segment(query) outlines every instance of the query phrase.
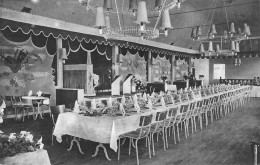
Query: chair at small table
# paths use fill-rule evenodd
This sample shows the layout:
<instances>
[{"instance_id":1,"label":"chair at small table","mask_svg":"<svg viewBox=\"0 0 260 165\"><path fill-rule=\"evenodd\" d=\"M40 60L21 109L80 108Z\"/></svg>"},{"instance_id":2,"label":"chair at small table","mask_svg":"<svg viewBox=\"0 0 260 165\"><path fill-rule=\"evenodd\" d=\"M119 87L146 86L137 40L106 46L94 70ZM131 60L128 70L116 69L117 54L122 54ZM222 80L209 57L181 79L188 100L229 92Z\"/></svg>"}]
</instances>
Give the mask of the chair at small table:
<instances>
[{"instance_id":1,"label":"chair at small table","mask_svg":"<svg viewBox=\"0 0 260 165\"><path fill-rule=\"evenodd\" d=\"M13 96L13 104L16 109L16 113L19 114L17 113L22 113L23 121L24 123L25 114L29 120L29 111L32 110L34 115L34 109L30 100L23 100L21 96ZM17 111L20 109L20 112Z\"/></svg>"},{"instance_id":2,"label":"chair at small table","mask_svg":"<svg viewBox=\"0 0 260 165\"><path fill-rule=\"evenodd\" d=\"M151 139L149 138L151 126L152 118L152 114L145 116L141 116L140 119L139 124L140 128L135 131L130 132L123 134L119 136L118 155L118 161L120 158L120 145L121 147L120 139L123 138L130 138L129 145L129 153L130 155L130 150L132 143L131 143L134 138L136 140L135 145L137 161L137 165L139 165L138 148L138 140L145 138L149 139L148 140L148 146L149 154L149 158L151 158L150 145Z\"/></svg>"},{"instance_id":3,"label":"chair at small table","mask_svg":"<svg viewBox=\"0 0 260 165\"><path fill-rule=\"evenodd\" d=\"M49 113L50 117L51 116L51 112L50 105L49 106L50 102L51 94L44 94L43 92L42 96L47 98L49 99L42 100L42 103L40 107L41 111L41 112L44 116L44 113Z\"/></svg>"},{"instance_id":4,"label":"chair at small table","mask_svg":"<svg viewBox=\"0 0 260 165\"><path fill-rule=\"evenodd\" d=\"M50 107L51 113L51 118L53 123L52 136L52 147L53 145L53 136L54 136L53 134L55 127L56 122L59 114L64 112L65 106L66 105L60 105L56 106L52 106Z\"/></svg>"},{"instance_id":5,"label":"chair at small table","mask_svg":"<svg viewBox=\"0 0 260 165\"><path fill-rule=\"evenodd\" d=\"M5 100L6 106L5 111L5 115L7 118L7 115L11 115L13 112L15 116L14 120L15 119L16 121L17 117L17 114L16 109L13 104L13 100L12 96L5 96Z\"/></svg>"}]
</instances>

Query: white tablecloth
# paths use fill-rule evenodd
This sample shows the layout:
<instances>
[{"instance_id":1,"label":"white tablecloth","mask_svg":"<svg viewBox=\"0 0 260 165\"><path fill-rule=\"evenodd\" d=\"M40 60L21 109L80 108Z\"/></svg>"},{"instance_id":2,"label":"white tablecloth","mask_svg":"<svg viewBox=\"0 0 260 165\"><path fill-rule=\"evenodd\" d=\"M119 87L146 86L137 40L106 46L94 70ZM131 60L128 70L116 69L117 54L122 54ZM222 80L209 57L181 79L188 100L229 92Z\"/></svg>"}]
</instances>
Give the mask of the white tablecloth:
<instances>
[{"instance_id":1,"label":"white tablecloth","mask_svg":"<svg viewBox=\"0 0 260 165\"><path fill-rule=\"evenodd\" d=\"M146 115L153 114L153 118L152 122L155 122L156 112L163 111L177 106L179 107L183 104L187 103L181 103L181 104L164 107L157 107L156 110L144 110L139 113L135 113L129 116L119 116L115 117L107 116L98 116L94 117L86 116L70 112L60 114L57 120L53 134L57 137L57 141L62 142L62 136L67 134L73 136L96 142L103 143L109 143L112 150L117 151L117 140L120 135L128 132L133 131L139 128L139 124L140 116L144 116ZM207 96L206 98L210 97L223 94L224 92L222 93L215 94L211 96ZM200 100L206 97L202 98L197 98L196 101ZM179 112L174 112L177 113Z\"/></svg>"},{"instance_id":2,"label":"white tablecloth","mask_svg":"<svg viewBox=\"0 0 260 165\"><path fill-rule=\"evenodd\" d=\"M253 86L251 96L254 97L260 97L260 86Z\"/></svg>"}]
</instances>

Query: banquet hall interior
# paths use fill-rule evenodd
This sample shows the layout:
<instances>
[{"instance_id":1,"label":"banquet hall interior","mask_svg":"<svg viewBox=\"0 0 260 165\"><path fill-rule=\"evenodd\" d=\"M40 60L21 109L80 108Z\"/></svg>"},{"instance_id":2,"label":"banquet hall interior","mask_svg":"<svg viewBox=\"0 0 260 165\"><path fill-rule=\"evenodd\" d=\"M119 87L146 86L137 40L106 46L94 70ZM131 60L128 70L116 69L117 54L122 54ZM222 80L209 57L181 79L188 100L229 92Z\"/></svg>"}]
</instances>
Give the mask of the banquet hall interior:
<instances>
[{"instance_id":1,"label":"banquet hall interior","mask_svg":"<svg viewBox=\"0 0 260 165\"><path fill-rule=\"evenodd\" d=\"M260 0L0 0L0 7L0 164L78 165L85 164L111 164L188 165L226 164L256 165L260 163Z\"/></svg>"}]
</instances>

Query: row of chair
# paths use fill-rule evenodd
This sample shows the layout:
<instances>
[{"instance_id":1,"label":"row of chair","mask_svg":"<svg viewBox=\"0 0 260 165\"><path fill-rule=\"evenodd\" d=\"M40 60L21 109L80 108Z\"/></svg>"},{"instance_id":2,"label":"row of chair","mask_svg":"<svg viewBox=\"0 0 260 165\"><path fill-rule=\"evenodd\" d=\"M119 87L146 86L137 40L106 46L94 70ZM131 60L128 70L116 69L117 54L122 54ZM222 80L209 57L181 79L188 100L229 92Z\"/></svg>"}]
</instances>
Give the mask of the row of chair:
<instances>
[{"instance_id":1,"label":"row of chair","mask_svg":"<svg viewBox=\"0 0 260 165\"><path fill-rule=\"evenodd\" d=\"M206 96L200 99L190 99L187 101L182 102L182 104L177 105L162 112L157 112L155 118L155 122L152 122L152 114L145 116L141 116L139 124L140 128L135 131L129 132L119 136L118 151L118 160L120 159L120 155L121 145L120 139L125 138L129 138L129 156L131 152L131 146L135 147L136 150L137 164L139 164L138 151L138 140L145 138L146 142L149 152L149 158L151 158L151 152L150 145L152 145L152 150L153 156L155 156L154 141L154 134L157 134L157 142L158 140L159 133L162 133L162 137L165 151L169 147L168 142L168 137L172 131L174 138L174 142L176 145L176 138L175 131L177 131L177 139L180 143L180 131L184 128L185 139L190 136L190 126L191 128L191 133L197 132L197 122L199 125L202 131L204 122L206 127L209 123L209 120L212 124L214 121L214 119L217 120L225 116L232 111L250 101L252 88L250 86L241 88L239 85L230 86L222 85L214 86L212 91L217 91Z\"/></svg>"},{"instance_id":2,"label":"row of chair","mask_svg":"<svg viewBox=\"0 0 260 165\"><path fill-rule=\"evenodd\" d=\"M42 113L46 113L44 112L51 113L50 111L49 100L38 100L33 101L25 99L22 99L22 96L5 96L5 100L7 105L5 112L6 115L4 116L10 115L13 110L13 112L15 120L19 119L21 115L24 122L25 116L27 116L29 120L29 115L32 115L34 120L35 118L36 120L36 110L40 111ZM51 98L51 94L42 94L43 97L47 97L49 99ZM38 108L38 104L39 104L40 110L36 109Z\"/></svg>"}]
</instances>

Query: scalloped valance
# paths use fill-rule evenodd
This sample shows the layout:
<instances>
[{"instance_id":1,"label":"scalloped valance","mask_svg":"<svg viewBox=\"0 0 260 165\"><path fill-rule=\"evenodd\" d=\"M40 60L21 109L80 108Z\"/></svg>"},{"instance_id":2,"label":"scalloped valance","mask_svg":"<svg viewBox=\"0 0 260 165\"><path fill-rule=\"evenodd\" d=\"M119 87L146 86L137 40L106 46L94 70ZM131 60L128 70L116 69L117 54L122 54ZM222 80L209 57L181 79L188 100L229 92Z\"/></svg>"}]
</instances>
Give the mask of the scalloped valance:
<instances>
[{"instance_id":1,"label":"scalloped valance","mask_svg":"<svg viewBox=\"0 0 260 165\"><path fill-rule=\"evenodd\" d=\"M64 40L68 40L70 45L71 42L80 43L75 45L86 47L95 47L99 45L109 45L111 46L116 45L131 52L141 51L144 52L151 51L153 55L153 57L157 57L158 54L161 58L162 57L166 56L168 58L173 55L177 57L177 58L181 58L190 57L197 58L201 55L197 54L192 54L188 53L169 50L141 44L127 41L119 40L112 40L108 39L107 41L104 37L94 35L75 32L48 27L30 24L30 23L19 22L7 19L1 18L0 17L1 25L0 23L0 28L1 30L10 29L10 31L15 32L20 31L18 32L23 32L24 34L28 34L33 33L35 37L36 36L44 36L48 38L51 37L56 38L60 37ZM81 45L86 45L84 44L87 43L87 46L83 46Z\"/></svg>"}]
</instances>

